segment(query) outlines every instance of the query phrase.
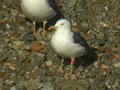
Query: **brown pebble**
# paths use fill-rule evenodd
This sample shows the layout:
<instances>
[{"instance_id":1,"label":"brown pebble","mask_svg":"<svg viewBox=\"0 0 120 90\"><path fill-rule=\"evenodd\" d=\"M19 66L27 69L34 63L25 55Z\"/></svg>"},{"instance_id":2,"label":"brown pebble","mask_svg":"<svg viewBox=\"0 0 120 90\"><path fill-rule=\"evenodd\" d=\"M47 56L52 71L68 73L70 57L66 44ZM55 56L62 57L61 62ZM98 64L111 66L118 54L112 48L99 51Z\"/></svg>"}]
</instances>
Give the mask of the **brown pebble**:
<instances>
[{"instance_id":1,"label":"brown pebble","mask_svg":"<svg viewBox=\"0 0 120 90\"><path fill-rule=\"evenodd\" d=\"M40 44L42 43L37 42L33 42L32 41L31 46L32 51L37 52L39 52L44 49L44 45Z\"/></svg>"},{"instance_id":2,"label":"brown pebble","mask_svg":"<svg viewBox=\"0 0 120 90\"><path fill-rule=\"evenodd\" d=\"M6 76L5 72L0 72L0 78L4 78Z\"/></svg>"}]
</instances>

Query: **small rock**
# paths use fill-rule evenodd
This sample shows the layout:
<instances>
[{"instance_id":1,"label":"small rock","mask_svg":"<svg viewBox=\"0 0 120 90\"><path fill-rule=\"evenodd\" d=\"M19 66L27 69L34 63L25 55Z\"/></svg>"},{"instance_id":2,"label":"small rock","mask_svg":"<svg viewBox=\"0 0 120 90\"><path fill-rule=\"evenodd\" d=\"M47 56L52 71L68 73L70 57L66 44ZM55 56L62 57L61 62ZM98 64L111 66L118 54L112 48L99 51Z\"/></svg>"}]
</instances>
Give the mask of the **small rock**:
<instances>
[{"instance_id":1,"label":"small rock","mask_svg":"<svg viewBox=\"0 0 120 90\"><path fill-rule=\"evenodd\" d=\"M16 90L15 86L14 86L9 89L11 90Z\"/></svg>"},{"instance_id":2,"label":"small rock","mask_svg":"<svg viewBox=\"0 0 120 90\"><path fill-rule=\"evenodd\" d=\"M76 75L72 74L71 76L71 80L77 80L77 79Z\"/></svg>"},{"instance_id":3,"label":"small rock","mask_svg":"<svg viewBox=\"0 0 120 90\"><path fill-rule=\"evenodd\" d=\"M18 46L23 46L24 45L24 41L15 41L15 45Z\"/></svg>"},{"instance_id":4,"label":"small rock","mask_svg":"<svg viewBox=\"0 0 120 90\"><path fill-rule=\"evenodd\" d=\"M4 78L6 75L6 73L4 72L0 72L0 78Z\"/></svg>"},{"instance_id":5,"label":"small rock","mask_svg":"<svg viewBox=\"0 0 120 90\"><path fill-rule=\"evenodd\" d=\"M109 69L109 66L105 65L106 64L101 64L101 68L104 69Z\"/></svg>"},{"instance_id":6,"label":"small rock","mask_svg":"<svg viewBox=\"0 0 120 90\"><path fill-rule=\"evenodd\" d=\"M44 50L44 45L40 44L42 43L37 42L33 42L32 41L31 46L32 51L36 52L40 52L43 48Z\"/></svg>"},{"instance_id":7,"label":"small rock","mask_svg":"<svg viewBox=\"0 0 120 90\"><path fill-rule=\"evenodd\" d=\"M46 64L48 67L52 65L52 60L51 62L50 60L46 62Z\"/></svg>"},{"instance_id":8,"label":"small rock","mask_svg":"<svg viewBox=\"0 0 120 90\"><path fill-rule=\"evenodd\" d=\"M120 62L118 62L112 65L115 66L113 67L120 68Z\"/></svg>"}]
</instances>

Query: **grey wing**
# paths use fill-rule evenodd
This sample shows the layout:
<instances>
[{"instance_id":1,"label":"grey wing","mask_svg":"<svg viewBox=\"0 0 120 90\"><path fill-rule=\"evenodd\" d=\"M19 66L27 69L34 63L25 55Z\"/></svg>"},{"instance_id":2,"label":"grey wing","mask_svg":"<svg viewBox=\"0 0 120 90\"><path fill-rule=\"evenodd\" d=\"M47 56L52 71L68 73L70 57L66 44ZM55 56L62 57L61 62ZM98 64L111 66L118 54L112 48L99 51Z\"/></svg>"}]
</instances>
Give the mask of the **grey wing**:
<instances>
[{"instance_id":1,"label":"grey wing","mask_svg":"<svg viewBox=\"0 0 120 90\"><path fill-rule=\"evenodd\" d=\"M48 0L49 5L53 8L52 9L56 11L58 13L56 14L60 16L63 17L58 8L57 4L55 0Z\"/></svg>"},{"instance_id":2,"label":"grey wing","mask_svg":"<svg viewBox=\"0 0 120 90\"><path fill-rule=\"evenodd\" d=\"M89 48L89 47L85 39L81 36L79 32L73 32L73 38L74 42L80 44L80 45L85 47L88 48Z\"/></svg>"},{"instance_id":3,"label":"grey wing","mask_svg":"<svg viewBox=\"0 0 120 90\"><path fill-rule=\"evenodd\" d=\"M48 0L49 5L53 8L52 9L56 10L56 4L55 0Z\"/></svg>"}]
</instances>

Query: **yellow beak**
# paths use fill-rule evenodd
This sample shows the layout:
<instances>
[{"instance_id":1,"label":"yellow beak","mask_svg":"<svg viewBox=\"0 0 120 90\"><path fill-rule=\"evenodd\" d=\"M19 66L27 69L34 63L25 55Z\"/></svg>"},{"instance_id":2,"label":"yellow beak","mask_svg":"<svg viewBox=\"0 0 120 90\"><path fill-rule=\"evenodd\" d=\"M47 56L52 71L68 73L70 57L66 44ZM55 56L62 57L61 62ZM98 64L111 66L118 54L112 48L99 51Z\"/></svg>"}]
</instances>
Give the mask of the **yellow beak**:
<instances>
[{"instance_id":1,"label":"yellow beak","mask_svg":"<svg viewBox=\"0 0 120 90\"><path fill-rule=\"evenodd\" d=\"M56 27L55 26L51 26L47 29L52 31L56 30Z\"/></svg>"}]
</instances>

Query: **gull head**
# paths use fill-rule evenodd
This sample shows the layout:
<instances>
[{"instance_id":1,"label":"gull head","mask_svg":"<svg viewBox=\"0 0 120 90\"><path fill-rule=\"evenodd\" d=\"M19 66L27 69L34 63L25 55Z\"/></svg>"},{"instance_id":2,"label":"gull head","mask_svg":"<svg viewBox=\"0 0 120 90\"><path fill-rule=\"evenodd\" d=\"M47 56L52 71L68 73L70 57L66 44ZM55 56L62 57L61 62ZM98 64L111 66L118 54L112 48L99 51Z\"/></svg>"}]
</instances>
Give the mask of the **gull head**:
<instances>
[{"instance_id":1,"label":"gull head","mask_svg":"<svg viewBox=\"0 0 120 90\"><path fill-rule=\"evenodd\" d=\"M71 28L71 23L66 19L61 19L57 21L55 25L56 30L60 28Z\"/></svg>"},{"instance_id":2,"label":"gull head","mask_svg":"<svg viewBox=\"0 0 120 90\"><path fill-rule=\"evenodd\" d=\"M53 30L60 31L70 31L72 27L70 21L69 21L66 19L62 19L58 20L54 26L51 26L47 29L53 31L51 30L55 31Z\"/></svg>"}]
</instances>

